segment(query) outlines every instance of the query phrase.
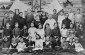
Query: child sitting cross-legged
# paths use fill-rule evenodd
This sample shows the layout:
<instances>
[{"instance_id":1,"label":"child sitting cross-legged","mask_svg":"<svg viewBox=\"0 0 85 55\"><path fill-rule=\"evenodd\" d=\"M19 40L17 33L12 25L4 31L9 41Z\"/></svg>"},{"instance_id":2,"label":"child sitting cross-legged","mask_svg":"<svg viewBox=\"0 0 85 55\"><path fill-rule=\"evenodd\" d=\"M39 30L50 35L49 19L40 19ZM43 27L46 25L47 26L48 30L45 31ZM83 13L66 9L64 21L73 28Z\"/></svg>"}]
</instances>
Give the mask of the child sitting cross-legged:
<instances>
[{"instance_id":1,"label":"child sitting cross-legged","mask_svg":"<svg viewBox=\"0 0 85 55\"><path fill-rule=\"evenodd\" d=\"M20 42L18 43L17 48L18 52L24 52L24 50L26 47L26 45L23 39L24 38L20 38Z\"/></svg>"},{"instance_id":2,"label":"child sitting cross-legged","mask_svg":"<svg viewBox=\"0 0 85 55\"><path fill-rule=\"evenodd\" d=\"M32 41L32 37L30 35L28 38L28 42L26 42L26 45L27 49L26 47L25 52L32 52L33 47L34 48L35 43L36 42Z\"/></svg>"},{"instance_id":3,"label":"child sitting cross-legged","mask_svg":"<svg viewBox=\"0 0 85 55\"><path fill-rule=\"evenodd\" d=\"M13 53L19 52L18 51L16 48L18 44L16 43L15 39L12 39L12 43L10 45L10 49L9 47L11 55Z\"/></svg>"},{"instance_id":4,"label":"child sitting cross-legged","mask_svg":"<svg viewBox=\"0 0 85 55\"><path fill-rule=\"evenodd\" d=\"M32 50L34 51L39 50L43 50L43 43L44 41L39 34L36 34L35 46L36 47Z\"/></svg>"},{"instance_id":5,"label":"child sitting cross-legged","mask_svg":"<svg viewBox=\"0 0 85 55\"><path fill-rule=\"evenodd\" d=\"M60 47L61 45L60 38L56 36L55 35L52 41L52 47L54 50L58 50L62 47Z\"/></svg>"},{"instance_id":6,"label":"child sitting cross-legged","mask_svg":"<svg viewBox=\"0 0 85 55\"><path fill-rule=\"evenodd\" d=\"M75 50L80 53L84 53L85 55L85 50L82 46L78 41L78 39L76 39L74 44L75 46Z\"/></svg>"}]
</instances>

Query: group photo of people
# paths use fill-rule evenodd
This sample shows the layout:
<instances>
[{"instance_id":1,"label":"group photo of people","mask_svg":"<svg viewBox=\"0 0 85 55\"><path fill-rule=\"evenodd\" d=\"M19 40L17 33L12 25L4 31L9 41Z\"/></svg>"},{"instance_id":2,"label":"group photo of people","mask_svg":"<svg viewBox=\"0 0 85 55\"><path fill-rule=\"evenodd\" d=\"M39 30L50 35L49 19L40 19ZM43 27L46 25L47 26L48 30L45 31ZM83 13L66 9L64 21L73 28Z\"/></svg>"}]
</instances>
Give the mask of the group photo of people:
<instances>
[{"instance_id":1,"label":"group photo of people","mask_svg":"<svg viewBox=\"0 0 85 55\"><path fill-rule=\"evenodd\" d=\"M76 9L76 13L75 14L71 8L69 8L67 13L63 10L58 13L56 9L53 10L53 14L50 14L44 11L40 12L37 11L37 10L34 12L33 13L31 9L26 11L25 12L25 17L23 17L23 12L20 12L19 9L15 9L15 12L11 11L8 12L4 14L4 17L2 23L2 27L4 31L4 35L2 39L2 45L1 43L2 48L8 48L10 53L22 53L20 52L27 53L32 52L43 51L41 52L48 51L57 51L61 53L62 52L67 52L75 54L77 53L81 53L85 54L85 50L83 45L85 44L83 41L84 41L83 38L85 38L84 33L85 32L83 22L84 24L83 14L82 16L81 9Z\"/></svg>"}]
</instances>

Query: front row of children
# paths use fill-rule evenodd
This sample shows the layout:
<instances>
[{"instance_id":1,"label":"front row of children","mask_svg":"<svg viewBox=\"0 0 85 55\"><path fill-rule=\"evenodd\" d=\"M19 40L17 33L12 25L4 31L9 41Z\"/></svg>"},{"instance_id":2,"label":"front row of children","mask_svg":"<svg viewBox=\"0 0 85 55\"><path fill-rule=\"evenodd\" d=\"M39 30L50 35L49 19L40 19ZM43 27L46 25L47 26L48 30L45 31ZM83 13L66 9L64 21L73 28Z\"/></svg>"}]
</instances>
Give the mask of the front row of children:
<instances>
[{"instance_id":1,"label":"front row of children","mask_svg":"<svg viewBox=\"0 0 85 55\"><path fill-rule=\"evenodd\" d=\"M22 37L20 38L18 44L13 38L12 40L12 44L11 42L10 48L9 48L11 53L20 52L30 52L34 51L39 50L51 49L61 52L66 52L75 53L80 52L85 53L85 51L81 44L78 42L78 38L70 38L70 40L68 41L66 41L66 37L62 37L62 42L61 42L59 37L52 38L52 40L50 40L50 37L45 37L45 40L43 40L39 34L36 34L36 40L34 41L32 41L32 39L29 35L28 42L23 42L25 41Z\"/></svg>"}]
</instances>

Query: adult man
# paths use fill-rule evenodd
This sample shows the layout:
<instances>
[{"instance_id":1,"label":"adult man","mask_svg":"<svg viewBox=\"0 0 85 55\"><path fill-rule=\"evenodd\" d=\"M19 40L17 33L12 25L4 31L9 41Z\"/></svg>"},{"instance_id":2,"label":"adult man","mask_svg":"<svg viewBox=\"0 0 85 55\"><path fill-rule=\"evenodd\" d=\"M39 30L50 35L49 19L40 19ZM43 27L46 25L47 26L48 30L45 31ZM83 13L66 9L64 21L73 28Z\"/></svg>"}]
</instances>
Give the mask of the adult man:
<instances>
[{"instance_id":1,"label":"adult man","mask_svg":"<svg viewBox=\"0 0 85 55\"><path fill-rule=\"evenodd\" d=\"M58 21L59 29L61 29L62 23L62 22L65 18L64 13L65 12L61 11L59 16L58 17Z\"/></svg>"},{"instance_id":2,"label":"adult man","mask_svg":"<svg viewBox=\"0 0 85 55\"><path fill-rule=\"evenodd\" d=\"M67 29L71 28L70 27L71 20L67 17L69 17L69 14L67 12L65 15L65 18L62 22L62 24L65 24L66 28Z\"/></svg>"},{"instance_id":3,"label":"adult man","mask_svg":"<svg viewBox=\"0 0 85 55\"><path fill-rule=\"evenodd\" d=\"M77 22L81 23L84 22L83 15L81 13L80 9L77 9L77 13L75 15L75 20L76 24Z\"/></svg>"},{"instance_id":4,"label":"adult man","mask_svg":"<svg viewBox=\"0 0 85 55\"><path fill-rule=\"evenodd\" d=\"M4 28L9 19L8 17L8 13L6 13L4 14L5 18L4 16L2 23L3 28Z\"/></svg>"},{"instance_id":5,"label":"adult man","mask_svg":"<svg viewBox=\"0 0 85 55\"><path fill-rule=\"evenodd\" d=\"M69 8L68 15L69 13L69 17L68 17L72 22L74 25L74 13L73 13L71 8Z\"/></svg>"},{"instance_id":6,"label":"adult man","mask_svg":"<svg viewBox=\"0 0 85 55\"><path fill-rule=\"evenodd\" d=\"M30 8L29 10L28 8L26 18L27 27L29 28L31 23L34 19L33 13L32 15Z\"/></svg>"},{"instance_id":7,"label":"adult man","mask_svg":"<svg viewBox=\"0 0 85 55\"><path fill-rule=\"evenodd\" d=\"M45 22L43 26L44 29L46 27L44 26L48 23L50 25L50 29L54 29L54 24L56 23L55 19L52 18L52 14L50 14L48 18Z\"/></svg>"},{"instance_id":8,"label":"adult man","mask_svg":"<svg viewBox=\"0 0 85 55\"><path fill-rule=\"evenodd\" d=\"M15 9L14 20L17 22L19 22L19 9Z\"/></svg>"},{"instance_id":9,"label":"adult man","mask_svg":"<svg viewBox=\"0 0 85 55\"><path fill-rule=\"evenodd\" d=\"M56 21L57 22L58 21L58 17L57 10L55 8L53 11L53 17Z\"/></svg>"}]
</instances>

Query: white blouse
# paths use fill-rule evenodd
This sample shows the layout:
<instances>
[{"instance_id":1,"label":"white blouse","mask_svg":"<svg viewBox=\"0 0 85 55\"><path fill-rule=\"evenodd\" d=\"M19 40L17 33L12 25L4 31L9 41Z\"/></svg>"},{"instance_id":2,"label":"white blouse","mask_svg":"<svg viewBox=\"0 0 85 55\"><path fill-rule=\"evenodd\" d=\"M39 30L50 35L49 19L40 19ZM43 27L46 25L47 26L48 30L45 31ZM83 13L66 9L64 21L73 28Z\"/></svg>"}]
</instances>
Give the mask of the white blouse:
<instances>
[{"instance_id":1,"label":"white blouse","mask_svg":"<svg viewBox=\"0 0 85 55\"><path fill-rule=\"evenodd\" d=\"M61 29L62 23L62 22L65 18L65 16L63 15L61 16L60 14L58 17L58 24L60 29Z\"/></svg>"},{"instance_id":2,"label":"white blouse","mask_svg":"<svg viewBox=\"0 0 85 55\"><path fill-rule=\"evenodd\" d=\"M84 49L80 43L75 43L75 50L78 52L85 50Z\"/></svg>"},{"instance_id":3,"label":"white blouse","mask_svg":"<svg viewBox=\"0 0 85 55\"><path fill-rule=\"evenodd\" d=\"M51 29L54 29L54 24L56 23L55 19L51 18L53 19L47 19L44 24L43 27L44 28L46 27L44 26L48 23L49 24Z\"/></svg>"},{"instance_id":4,"label":"white blouse","mask_svg":"<svg viewBox=\"0 0 85 55\"><path fill-rule=\"evenodd\" d=\"M63 27L60 31L61 33L62 38L63 37L67 37L67 29L63 29Z\"/></svg>"}]
</instances>

